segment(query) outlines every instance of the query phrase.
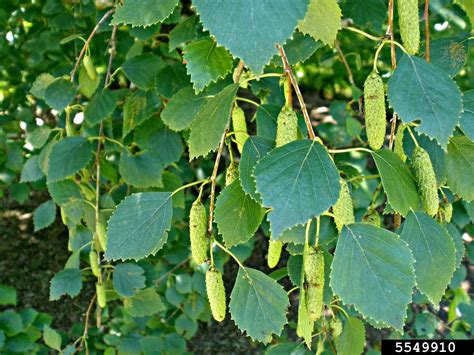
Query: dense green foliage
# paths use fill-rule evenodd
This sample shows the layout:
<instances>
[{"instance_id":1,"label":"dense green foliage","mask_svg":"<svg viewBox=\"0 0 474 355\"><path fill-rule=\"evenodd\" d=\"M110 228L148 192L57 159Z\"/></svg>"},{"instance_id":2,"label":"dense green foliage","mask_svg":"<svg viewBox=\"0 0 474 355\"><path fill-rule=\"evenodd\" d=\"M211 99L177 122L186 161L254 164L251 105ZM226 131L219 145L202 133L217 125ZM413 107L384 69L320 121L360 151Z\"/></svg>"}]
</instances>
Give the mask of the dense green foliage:
<instances>
[{"instance_id":1,"label":"dense green foliage","mask_svg":"<svg viewBox=\"0 0 474 355\"><path fill-rule=\"evenodd\" d=\"M11 0L0 3L0 194L23 203L40 190L50 197L34 210L34 231L47 228L59 218L69 231L69 260L50 282L50 302L61 302L62 297L77 297L89 284L94 290L89 309L71 311L86 313L85 322L67 334L52 329L50 316L29 309L0 312L0 352L48 352L45 346L68 353L186 353L186 340L192 340L200 324L231 319L242 332L234 337L249 337L270 353L307 352L353 354L379 350L379 342L366 343L366 329L384 328L391 337L468 337L474 324L474 306L465 279L469 263L473 263L474 173L473 57L469 47L474 8L468 1L431 1L427 36L421 3L417 15L415 1L399 1L394 11L393 34L389 25L387 2L380 0L189 0L113 0ZM0 284L0 305L16 306L16 291ZM271 272L264 263L246 265L251 256L268 257ZM436 310L445 309L440 320Z\"/></svg>"}]
</instances>

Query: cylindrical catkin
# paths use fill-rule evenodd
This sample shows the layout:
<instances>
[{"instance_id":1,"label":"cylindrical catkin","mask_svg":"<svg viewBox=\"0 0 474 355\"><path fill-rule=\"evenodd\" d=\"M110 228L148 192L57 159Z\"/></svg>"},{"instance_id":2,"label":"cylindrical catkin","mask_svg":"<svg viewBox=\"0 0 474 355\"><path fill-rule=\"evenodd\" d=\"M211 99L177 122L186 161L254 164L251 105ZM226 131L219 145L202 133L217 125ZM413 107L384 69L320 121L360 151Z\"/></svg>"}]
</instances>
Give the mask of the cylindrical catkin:
<instances>
[{"instance_id":1,"label":"cylindrical catkin","mask_svg":"<svg viewBox=\"0 0 474 355\"><path fill-rule=\"evenodd\" d=\"M100 275L100 268L98 260L98 255L96 251L92 250L89 254L89 259L91 267L92 272L94 276L99 277Z\"/></svg>"},{"instance_id":2,"label":"cylindrical catkin","mask_svg":"<svg viewBox=\"0 0 474 355\"><path fill-rule=\"evenodd\" d=\"M355 221L352 200L348 186L345 180L341 178L340 181L341 187L338 199L336 203L332 208L335 222L337 228L340 233L344 225L356 222Z\"/></svg>"},{"instance_id":3,"label":"cylindrical catkin","mask_svg":"<svg viewBox=\"0 0 474 355\"><path fill-rule=\"evenodd\" d=\"M403 162L405 162L407 158L407 157L404 151L403 144L403 139L406 126L402 124L400 124L397 129L397 130L394 142L394 151L400 158Z\"/></svg>"},{"instance_id":4,"label":"cylindrical catkin","mask_svg":"<svg viewBox=\"0 0 474 355\"><path fill-rule=\"evenodd\" d=\"M386 130L386 118L384 85L381 77L373 71L367 78L364 84L365 119L368 143L373 150L378 150L383 146Z\"/></svg>"},{"instance_id":5,"label":"cylindrical catkin","mask_svg":"<svg viewBox=\"0 0 474 355\"><path fill-rule=\"evenodd\" d=\"M99 243L100 247L104 252L106 251L107 237L106 228L104 224L100 222L99 222L97 223L96 224L96 233Z\"/></svg>"},{"instance_id":6,"label":"cylindrical catkin","mask_svg":"<svg viewBox=\"0 0 474 355\"><path fill-rule=\"evenodd\" d=\"M278 116L277 121L276 143L276 147L279 147L296 140L298 133L298 120L296 114L291 107L285 105L282 109Z\"/></svg>"},{"instance_id":7,"label":"cylindrical catkin","mask_svg":"<svg viewBox=\"0 0 474 355\"><path fill-rule=\"evenodd\" d=\"M310 247L304 258L304 271L307 288L307 308L310 319L315 321L321 317L323 308L324 277L324 256L322 250Z\"/></svg>"},{"instance_id":8,"label":"cylindrical catkin","mask_svg":"<svg viewBox=\"0 0 474 355\"><path fill-rule=\"evenodd\" d=\"M190 238L192 257L197 264L201 264L206 261L207 257L207 216L205 207L200 200L196 200L191 207L189 218Z\"/></svg>"},{"instance_id":9,"label":"cylindrical catkin","mask_svg":"<svg viewBox=\"0 0 474 355\"><path fill-rule=\"evenodd\" d=\"M412 166L423 206L428 215L433 216L438 212L438 197L436 176L428 153L422 147L417 147L413 150L412 159Z\"/></svg>"},{"instance_id":10,"label":"cylindrical catkin","mask_svg":"<svg viewBox=\"0 0 474 355\"><path fill-rule=\"evenodd\" d=\"M224 285L222 275L219 270L214 267L210 267L206 273L206 287L208 298L210 304L211 310L213 316L216 321L220 322L225 319L226 309L226 298Z\"/></svg>"},{"instance_id":11,"label":"cylindrical catkin","mask_svg":"<svg viewBox=\"0 0 474 355\"><path fill-rule=\"evenodd\" d=\"M225 186L227 186L229 185L235 180L239 177L239 171L238 166L235 162L231 162L233 163L230 163L226 171Z\"/></svg>"},{"instance_id":12,"label":"cylindrical catkin","mask_svg":"<svg viewBox=\"0 0 474 355\"><path fill-rule=\"evenodd\" d=\"M100 283L96 283L96 292L97 302L100 308L105 308L107 304L106 290L105 285Z\"/></svg>"},{"instance_id":13,"label":"cylindrical catkin","mask_svg":"<svg viewBox=\"0 0 474 355\"><path fill-rule=\"evenodd\" d=\"M403 45L409 54L414 55L419 51L420 41L419 17L418 0L397 0L398 6L399 23L400 31L401 36Z\"/></svg>"},{"instance_id":14,"label":"cylindrical catkin","mask_svg":"<svg viewBox=\"0 0 474 355\"><path fill-rule=\"evenodd\" d=\"M242 153L243 146L249 136L247 132L247 128L245 116L244 112L239 106L235 105L232 112L232 124L235 134L235 139L237 143L237 147L240 153Z\"/></svg>"},{"instance_id":15,"label":"cylindrical catkin","mask_svg":"<svg viewBox=\"0 0 474 355\"><path fill-rule=\"evenodd\" d=\"M267 260L269 268L275 268L278 263L281 255L283 244L281 241L275 241L271 240L269 241L268 254L268 260Z\"/></svg>"},{"instance_id":16,"label":"cylindrical catkin","mask_svg":"<svg viewBox=\"0 0 474 355\"><path fill-rule=\"evenodd\" d=\"M83 64L87 74L91 80L95 80L97 77L97 73L90 56L86 55L83 60Z\"/></svg>"},{"instance_id":17,"label":"cylindrical catkin","mask_svg":"<svg viewBox=\"0 0 474 355\"><path fill-rule=\"evenodd\" d=\"M376 210L372 210L372 211L365 215L364 215L362 220L364 224L365 223L371 224L378 227L382 226L381 225L381 220L379 214Z\"/></svg>"}]
</instances>

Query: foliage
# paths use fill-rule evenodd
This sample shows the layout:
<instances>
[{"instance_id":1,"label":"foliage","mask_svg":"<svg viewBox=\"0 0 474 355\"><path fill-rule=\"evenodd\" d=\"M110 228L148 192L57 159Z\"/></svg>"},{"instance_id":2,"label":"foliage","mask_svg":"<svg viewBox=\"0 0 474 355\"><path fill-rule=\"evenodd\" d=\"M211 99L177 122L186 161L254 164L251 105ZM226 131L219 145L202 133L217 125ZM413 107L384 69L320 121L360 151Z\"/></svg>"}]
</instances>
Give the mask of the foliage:
<instances>
[{"instance_id":1,"label":"foliage","mask_svg":"<svg viewBox=\"0 0 474 355\"><path fill-rule=\"evenodd\" d=\"M51 328L51 318L31 310L0 312L0 351L44 351L39 339L56 351L121 353L186 352L186 342L197 333L200 322L211 322L212 314L222 321L222 307L211 313L204 281L209 268L223 275L229 306L225 314L244 334L268 347L268 353L305 351L290 330L295 329L307 347L321 352L336 349L341 353L362 353L368 327L388 328L392 336L441 336L435 332L440 321L433 311L445 304L449 309L443 320L450 325L443 337L466 337L473 325L473 305L468 292L460 285L466 274L465 263L474 261L472 236L474 155L472 101L472 59L469 53L472 12L464 2L444 1L430 8L431 47L424 31L420 53L409 47L395 20L394 41L387 40L387 5L382 1L282 0L276 4L260 0L178 1L39 1L15 0L0 4L1 43L0 122L0 192L22 203L33 189L51 196L34 210L35 231L45 228L55 222L57 211L69 231L70 256L63 269L50 280L50 301L77 296L89 284L97 287L84 323L65 335ZM200 237L210 241L205 262L199 265L191 258L188 217L192 202L202 200L208 213L207 231L199 227ZM423 188L411 157L421 147L426 151L436 179L437 213L431 218L423 208ZM321 259L318 295L323 297L323 313L315 316L308 300L315 288L304 265L308 245L314 245ZM252 253L263 257L268 242L285 249L274 273L245 263ZM305 106L309 91L316 90L321 104L329 107L329 115L323 118ZM281 120L289 112L298 126L283 144L276 138L286 126ZM369 117L377 116L377 143L368 145L365 108ZM377 108L368 104L374 94L363 87L370 75L376 77ZM1 286L1 305L15 305L16 297L11 289ZM225 185L226 167L238 164L238 176ZM231 125L232 112L241 108L245 124ZM338 203L350 217L339 222ZM397 125L400 133L395 152L392 143ZM227 272L234 262L239 265L237 275ZM435 31L436 26L446 21L448 29ZM95 315L97 328L88 319Z\"/></svg>"}]
</instances>

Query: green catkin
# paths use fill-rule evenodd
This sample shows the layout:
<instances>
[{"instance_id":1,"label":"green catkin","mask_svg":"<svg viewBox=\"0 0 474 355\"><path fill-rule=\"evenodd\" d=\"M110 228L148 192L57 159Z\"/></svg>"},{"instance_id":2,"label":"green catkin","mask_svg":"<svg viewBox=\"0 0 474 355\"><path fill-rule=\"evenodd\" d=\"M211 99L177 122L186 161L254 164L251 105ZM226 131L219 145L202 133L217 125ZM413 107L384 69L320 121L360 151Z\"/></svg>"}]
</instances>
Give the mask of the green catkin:
<instances>
[{"instance_id":1,"label":"green catkin","mask_svg":"<svg viewBox=\"0 0 474 355\"><path fill-rule=\"evenodd\" d=\"M339 337L342 332L343 328L342 322L336 317L335 317L331 319L330 323L330 327L332 330L332 334L334 338L335 338Z\"/></svg>"},{"instance_id":2,"label":"green catkin","mask_svg":"<svg viewBox=\"0 0 474 355\"><path fill-rule=\"evenodd\" d=\"M322 250L311 247L304 258L304 271L307 288L306 298L307 302L307 308L310 319L314 321L318 320L321 317L323 309L324 274L324 256Z\"/></svg>"},{"instance_id":3,"label":"green catkin","mask_svg":"<svg viewBox=\"0 0 474 355\"><path fill-rule=\"evenodd\" d=\"M90 56L86 55L83 60L83 64L87 74L91 80L95 80L97 77L97 73Z\"/></svg>"},{"instance_id":4,"label":"green catkin","mask_svg":"<svg viewBox=\"0 0 474 355\"><path fill-rule=\"evenodd\" d=\"M409 54L414 55L419 51L420 41L419 17L418 0L397 0L398 6L399 23L400 31L401 36L403 45Z\"/></svg>"},{"instance_id":5,"label":"green catkin","mask_svg":"<svg viewBox=\"0 0 474 355\"><path fill-rule=\"evenodd\" d=\"M100 308L105 308L107 304L106 290L105 285L100 283L96 283L96 290L97 302Z\"/></svg>"},{"instance_id":6,"label":"green catkin","mask_svg":"<svg viewBox=\"0 0 474 355\"><path fill-rule=\"evenodd\" d=\"M205 207L200 200L196 200L192 205L189 217L190 239L192 258L197 264L201 264L205 262L207 258L207 241L208 239L206 234L207 232L207 216Z\"/></svg>"},{"instance_id":7,"label":"green catkin","mask_svg":"<svg viewBox=\"0 0 474 355\"><path fill-rule=\"evenodd\" d=\"M213 316L216 321L220 322L225 319L226 309L226 298L224 285L223 281L222 276L219 270L211 266L206 273L206 287L208 298L210 304L211 310Z\"/></svg>"},{"instance_id":8,"label":"green catkin","mask_svg":"<svg viewBox=\"0 0 474 355\"><path fill-rule=\"evenodd\" d=\"M225 186L227 186L229 185L235 180L239 177L239 173L238 166L235 162L231 162L233 163L230 163L226 171Z\"/></svg>"},{"instance_id":9,"label":"green catkin","mask_svg":"<svg viewBox=\"0 0 474 355\"><path fill-rule=\"evenodd\" d=\"M276 267L279 261L281 255L283 244L281 241L275 241L271 240L269 241L268 254L268 260L267 260L269 268L273 268Z\"/></svg>"},{"instance_id":10,"label":"green catkin","mask_svg":"<svg viewBox=\"0 0 474 355\"><path fill-rule=\"evenodd\" d=\"M407 158L407 157L404 151L403 144L403 139L406 126L402 124L398 126L394 142L394 147L393 151L398 155L403 162L405 162Z\"/></svg>"},{"instance_id":11,"label":"green catkin","mask_svg":"<svg viewBox=\"0 0 474 355\"><path fill-rule=\"evenodd\" d=\"M412 159L412 166L423 206L424 210L428 215L433 216L438 212L438 197L436 176L428 153L422 147L417 147L413 150Z\"/></svg>"},{"instance_id":12,"label":"green catkin","mask_svg":"<svg viewBox=\"0 0 474 355\"><path fill-rule=\"evenodd\" d=\"M452 218L453 208L452 204L448 202L443 202L443 203L440 207L441 221L448 223L450 223Z\"/></svg>"},{"instance_id":13,"label":"green catkin","mask_svg":"<svg viewBox=\"0 0 474 355\"><path fill-rule=\"evenodd\" d=\"M243 146L249 136L247 132L247 126L244 112L239 106L235 105L232 112L232 123L233 129L235 133L235 138L237 146L239 153L242 153Z\"/></svg>"},{"instance_id":14,"label":"green catkin","mask_svg":"<svg viewBox=\"0 0 474 355\"><path fill-rule=\"evenodd\" d=\"M96 233L99 243L100 247L104 252L106 251L107 237L106 232L106 228L104 224L99 222L97 223L96 224Z\"/></svg>"},{"instance_id":15,"label":"green catkin","mask_svg":"<svg viewBox=\"0 0 474 355\"><path fill-rule=\"evenodd\" d=\"M298 136L298 122L296 114L291 107L285 105L282 109L278 116L277 121L276 143L276 147L279 147L296 140Z\"/></svg>"},{"instance_id":16,"label":"green catkin","mask_svg":"<svg viewBox=\"0 0 474 355\"><path fill-rule=\"evenodd\" d=\"M365 119L368 143L373 150L378 150L383 146L386 130L386 121L385 98L384 85L381 77L373 71L367 78L364 84Z\"/></svg>"},{"instance_id":17,"label":"green catkin","mask_svg":"<svg viewBox=\"0 0 474 355\"><path fill-rule=\"evenodd\" d=\"M373 210L367 214L363 216L363 220L362 218L363 223L371 224L376 226L379 227L381 226L381 221L379 213L375 210Z\"/></svg>"},{"instance_id":18,"label":"green catkin","mask_svg":"<svg viewBox=\"0 0 474 355\"><path fill-rule=\"evenodd\" d=\"M93 250L89 254L89 259L91 267L92 272L94 276L99 277L100 275L100 267L98 261L98 256L97 252Z\"/></svg>"},{"instance_id":19,"label":"green catkin","mask_svg":"<svg viewBox=\"0 0 474 355\"><path fill-rule=\"evenodd\" d=\"M336 203L332 208L335 222L337 228L340 233L344 225L356 222L355 221L352 200L350 194L348 186L345 180L341 178L340 180L341 188L338 199Z\"/></svg>"}]
</instances>

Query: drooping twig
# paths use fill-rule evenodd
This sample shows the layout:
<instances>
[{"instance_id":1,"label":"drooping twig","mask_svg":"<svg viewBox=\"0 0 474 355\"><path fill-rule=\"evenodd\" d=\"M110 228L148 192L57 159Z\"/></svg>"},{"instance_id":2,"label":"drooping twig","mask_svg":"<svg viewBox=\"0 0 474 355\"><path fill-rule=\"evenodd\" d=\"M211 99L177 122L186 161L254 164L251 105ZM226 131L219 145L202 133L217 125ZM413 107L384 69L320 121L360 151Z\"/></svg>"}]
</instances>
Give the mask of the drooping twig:
<instances>
[{"instance_id":1,"label":"drooping twig","mask_svg":"<svg viewBox=\"0 0 474 355\"><path fill-rule=\"evenodd\" d=\"M285 72L292 84L294 90L297 96L305 121L310 139L315 140L316 136L312 126L311 121L302 95L297 82L290 65L287 58L285 51L281 45L277 45L281 56Z\"/></svg>"},{"instance_id":2,"label":"drooping twig","mask_svg":"<svg viewBox=\"0 0 474 355\"><path fill-rule=\"evenodd\" d=\"M94 294L90 302L85 315L84 330L80 343L76 351L81 351L82 347L87 340L89 324L90 315L91 311L96 299L96 294ZM90 353L89 352L86 346L86 354Z\"/></svg>"},{"instance_id":3,"label":"drooping twig","mask_svg":"<svg viewBox=\"0 0 474 355\"><path fill-rule=\"evenodd\" d=\"M393 23L394 11L394 2L393 0L389 0L388 9L388 33L390 40L394 42L394 27ZM391 61L392 69L393 71L396 67L397 63L396 61L396 57L395 44L391 41Z\"/></svg>"},{"instance_id":4,"label":"drooping twig","mask_svg":"<svg viewBox=\"0 0 474 355\"><path fill-rule=\"evenodd\" d=\"M430 38L429 19L429 0L425 0L424 16L425 22L425 45L426 53L425 57L427 62L429 63L430 61Z\"/></svg>"},{"instance_id":5,"label":"drooping twig","mask_svg":"<svg viewBox=\"0 0 474 355\"><path fill-rule=\"evenodd\" d=\"M210 206L208 224L208 234L210 237L212 233L213 217L214 209L215 193L216 181L219 164L222 153L225 145L226 138L228 131L227 127L221 139L217 153L214 166L212 175L210 180L211 184ZM245 65L243 61L240 61L236 70L234 77L234 82L237 83L240 81L240 78Z\"/></svg>"},{"instance_id":6,"label":"drooping twig","mask_svg":"<svg viewBox=\"0 0 474 355\"><path fill-rule=\"evenodd\" d=\"M345 57L345 56L340 47L339 41L336 41L335 43L335 47L340 57L340 58L344 65L348 74L349 81L351 84L351 85L355 86L353 75L352 71Z\"/></svg>"},{"instance_id":7,"label":"drooping twig","mask_svg":"<svg viewBox=\"0 0 474 355\"><path fill-rule=\"evenodd\" d=\"M92 39L100 27L106 20L115 10L116 9L110 9L110 10L106 12L96 25L87 39L78 57L77 57L75 65L71 73L71 82L75 81L74 80L75 75L80 64L82 58Z\"/></svg>"}]
</instances>

